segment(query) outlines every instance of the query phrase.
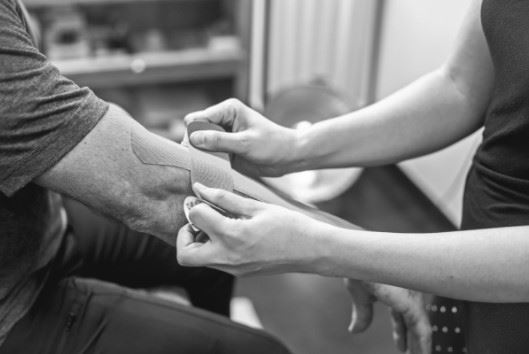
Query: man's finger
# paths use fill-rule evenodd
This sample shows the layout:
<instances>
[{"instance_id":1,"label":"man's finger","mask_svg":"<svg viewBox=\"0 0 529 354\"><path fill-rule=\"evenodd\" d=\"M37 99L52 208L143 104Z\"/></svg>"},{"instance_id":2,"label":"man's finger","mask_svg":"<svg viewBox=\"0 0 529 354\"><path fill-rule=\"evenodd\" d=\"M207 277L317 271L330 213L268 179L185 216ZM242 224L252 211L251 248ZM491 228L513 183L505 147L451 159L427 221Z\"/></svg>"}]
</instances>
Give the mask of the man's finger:
<instances>
[{"instance_id":1,"label":"man's finger","mask_svg":"<svg viewBox=\"0 0 529 354\"><path fill-rule=\"evenodd\" d=\"M348 290L351 295L353 301L351 322L348 330L353 333L359 333L365 331L371 324L373 317L373 304L374 298L367 290L364 285L364 283L356 280L346 279L346 285Z\"/></svg>"},{"instance_id":2,"label":"man's finger","mask_svg":"<svg viewBox=\"0 0 529 354\"><path fill-rule=\"evenodd\" d=\"M414 315L416 316L409 316L405 319L408 329L408 347L411 354L429 354L431 351L431 329L428 318L419 314Z\"/></svg>"},{"instance_id":3,"label":"man's finger","mask_svg":"<svg viewBox=\"0 0 529 354\"><path fill-rule=\"evenodd\" d=\"M391 316L391 320L393 328L393 337L396 344L398 350L405 353L408 348L407 337L407 329L406 324L402 315L402 314L395 310L391 310L390 314Z\"/></svg>"},{"instance_id":4,"label":"man's finger","mask_svg":"<svg viewBox=\"0 0 529 354\"><path fill-rule=\"evenodd\" d=\"M431 335L424 332L420 333L412 331L408 331L408 346L410 354L431 354Z\"/></svg>"},{"instance_id":5,"label":"man's finger","mask_svg":"<svg viewBox=\"0 0 529 354\"><path fill-rule=\"evenodd\" d=\"M262 206L262 203L249 198L246 198L224 190L205 187L205 186L199 183L194 183L193 189L197 196L228 212L236 215L249 217L254 215L257 210Z\"/></svg>"},{"instance_id":6,"label":"man's finger","mask_svg":"<svg viewBox=\"0 0 529 354\"><path fill-rule=\"evenodd\" d=\"M237 154L242 154L246 152L247 146L244 137L245 133L242 132L238 133L229 133L210 130L202 130L200 131L193 132L189 138L192 145L198 148L210 151L218 151Z\"/></svg>"},{"instance_id":7,"label":"man's finger","mask_svg":"<svg viewBox=\"0 0 529 354\"><path fill-rule=\"evenodd\" d=\"M185 266L190 266L194 267L199 266L207 266L210 258L208 254L208 243L201 243L195 242L193 231L188 223L180 229L177 238L177 260L180 265Z\"/></svg>"},{"instance_id":8,"label":"man's finger","mask_svg":"<svg viewBox=\"0 0 529 354\"><path fill-rule=\"evenodd\" d=\"M246 107L239 101L235 99L229 99L210 107L205 110L192 113L185 117L185 123L189 124L194 121L208 121L219 125L227 130L231 131L235 121L240 116L241 112Z\"/></svg>"}]
</instances>

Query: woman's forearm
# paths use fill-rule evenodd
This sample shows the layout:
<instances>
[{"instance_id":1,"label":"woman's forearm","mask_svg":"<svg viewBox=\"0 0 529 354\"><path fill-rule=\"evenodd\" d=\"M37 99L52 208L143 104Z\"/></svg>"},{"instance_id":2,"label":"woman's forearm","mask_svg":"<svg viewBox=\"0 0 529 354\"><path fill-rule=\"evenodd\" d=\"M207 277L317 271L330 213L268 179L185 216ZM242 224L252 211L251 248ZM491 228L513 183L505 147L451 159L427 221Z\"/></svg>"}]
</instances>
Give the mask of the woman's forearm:
<instances>
[{"instance_id":1,"label":"woman's forearm","mask_svg":"<svg viewBox=\"0 0 529 354\"><path fill-rule=\"evenodd\" d=\"M325 275L348 277L390 284L459 299L487 302L529 302L529 226L430 234L395 234L337 229L321 238L318 247L318 259L307 263L317 266L316 272Z\"/></svg>"},{"instance_id":2,"label":"woman's forearm","mask_svg":"<svg viewBox=\"0 0 529 354\"><path fill-rule=\"evenodd\" d=\"M485 106L482 99L475 99L462 94L445 69L440 69L423 77L405 88L373 105L347 115L318 123L309 129L300 133L296 162L299 170L331 167L362 166L378 165L395 162L429 153L447 146L468 135L480 127ZM485 95L485 93L475 92L476 95Z\"/></svg>"}]
</instances>

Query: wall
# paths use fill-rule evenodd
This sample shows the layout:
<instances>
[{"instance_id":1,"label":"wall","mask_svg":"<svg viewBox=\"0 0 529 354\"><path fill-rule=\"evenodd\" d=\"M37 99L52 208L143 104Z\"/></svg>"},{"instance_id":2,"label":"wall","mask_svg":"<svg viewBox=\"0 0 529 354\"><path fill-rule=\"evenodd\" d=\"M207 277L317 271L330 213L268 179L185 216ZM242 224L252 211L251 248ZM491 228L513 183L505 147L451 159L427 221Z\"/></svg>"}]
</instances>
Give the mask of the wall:
<instances>
[{"instance_id":1,"label":"wall","mask_svg":"<svg viewBox=\"0 0 529 354\"><path fill-rule=\"evenodd\" d=\"M343 95L352 107L363 106L368 101L371 67L371 58L376 17L376 11L379 1L373 0L270 0L269 38L270 42L268 56L269 69L268 76L268 94L272 95L285 88L318 80L324 81Z\"/></svg>"},{"instance_id":2,"label":"wall","mask_svg":"<svg viewBox=\"0 0 529 354\"><path fill-rule=\"evenodd\" d=\"M382 25L380 55L376 98L381 99L422 75L438 67L446 58L452 47L470 0L386 0ZM453 146L434 154L402 163L401 167L410 177L455 224L460 224L461 200L465 176L469 166L472 154L479 143L479 133Z\"/></svg>"}]
</instances>

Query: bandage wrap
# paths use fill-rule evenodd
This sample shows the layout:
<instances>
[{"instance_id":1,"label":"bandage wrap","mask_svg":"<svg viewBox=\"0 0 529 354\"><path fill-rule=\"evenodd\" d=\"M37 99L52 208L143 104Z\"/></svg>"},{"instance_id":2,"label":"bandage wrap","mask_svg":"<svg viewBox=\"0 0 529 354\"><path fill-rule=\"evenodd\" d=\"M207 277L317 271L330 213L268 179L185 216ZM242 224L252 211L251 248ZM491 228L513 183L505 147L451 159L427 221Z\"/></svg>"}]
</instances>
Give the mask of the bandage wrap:
<instances>
[{"instance_id":1,"label":"bandage wrap","mask_svg":"<svg viewBox=\"0 0 529 354\"><path fill-rule=\"evenodd\" d=\"M174 151L173 143L155 134L150 134L146 136L144 128L138 125L133 127L130 134L130 140L131 148L136 157L143 163L149 165L167 166L181 168L187 170L191 170L191 163L189 153L180 153ZM167 148L160 148L166 145L168 145Z\"/></svg>"},{"instance_id":2,"label":"bandage wrap","mask_svg":"<svg viewBox=\"0 0 529 354\"><path fill-rule=\"evenodd\" d=\"M187 145L190 154L191 164L191 183L197 182L209 187L233 191L234 187L229 154L204 152L196 148L189 143L189 138L193 132L201 130L209 130L224 131L219 126L204 122L194 122L188 125L187 138L183 144Z\"/></svg>"},{"instance_id":3,"label":"bandage wrap","mask_svg":"<svg viewBox=\"0 0 529 354\"><path fill-rule=\"evenodd\" d=\"M304 213L318 220L346 228L357 228L356 226L342 219L326 213L308 205L295 201L265 185L239 173L231 168L229 155L224 153L215 153L203 151L196 148L189 143L189 137L193 132L201 130L208 130L223 131L221 127L207 122L194 122L189 124L187 133L182 144L187 150L175 150L178 146L161 137L151 134L148 139L142 138L143 134L133 129L131 133L131 146L135 155L145 164L177 167L189 170L192 183L198 182L209 187L227 190L257 200L278 205ZM164 149L160 149L160 146L170 144ZM174 151L174 153L167 153L167 151ZM140 127L136 129L144 129Z\"/></svg>"},{"instance_id":4,"label":"bandage wrap","mask_svg":"<svg viewBox=\"0 0 529 354\"><path fill-rule=\"evenodd\" d=\"M298 211L318 220L337 226L353 229L359 228L347 221L319 210L313 207L294 201L287 196L281 195L268 187L241 174L231 169L230 160L228 154L210 153L202 151L189 144L189 135L198 130L212 130L223 131L219 126L205 122L194 122L189 125L187 134L182 145L187 147L189 151L174 151L174 153L166 153L175 148L174 143L170 143L165 139L151 135L149 142L141 138L142 135L132 130L131 135L131 146L134 153L144 164L178 167L190 171L191 181L201 183L206 186L235 192L241 195L265 202L275 204ZM356 287L360 293L366 292L361 282L350 280L350 287ZM167 149L160 149L160 145L174 144Z\"/></svg>"}]
</instances>

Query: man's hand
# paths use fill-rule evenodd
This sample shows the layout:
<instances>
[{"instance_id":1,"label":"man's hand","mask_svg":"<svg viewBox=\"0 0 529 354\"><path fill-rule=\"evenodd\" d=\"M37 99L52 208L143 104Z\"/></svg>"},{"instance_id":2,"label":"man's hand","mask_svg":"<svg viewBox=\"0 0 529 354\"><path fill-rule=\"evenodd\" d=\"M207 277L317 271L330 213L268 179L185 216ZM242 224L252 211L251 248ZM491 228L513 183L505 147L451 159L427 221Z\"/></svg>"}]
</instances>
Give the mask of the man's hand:
<instances>
[{"instance_id":1,"label":"man's hand","mask_svg":"<svg viewBox=\"0 0 529 354\"><path fill-rule=\"evenodd\" d=\"M196 147L211 151L220 151L234 154L233 167L243 173L252 176L280 176L291 171L296 142L296 131L278 125L267 119L257 112L235 99L230 99L205 110L189 114L185 119L187 124L196 121L207 121L222 126L228 133L213 131L202 131L193 133L190 137L190 142Z\"/></svg>"},{"instance_id":2,"label":"man's hand","mask_svg":"<svg viewBox=\"0 0 529 354\"><path fill-rule=\"evenodd\" d=\"M359 286L363 285L366 290L372 294L373 298L380 301L389 307L393 326L393 336L399 350L412 354L427 354L431 353L431 328L427 313L425 309L423 295L415 291L383 284L346 280L346 284L353 297L354 302L358 301ZM364 329L358 327L369 325L370 319L367 323L364 319L357 319L355 312L355 304L353 304L353 309L352 320L350 328L354 333ZM368 306L370 303L361 300L359 306Z\"/></svg>"},{"instance_id":3,"label":"man's hand","mask_svg":"<svg viewBox=\"0 0 529 354\"><path fill-rule=\"evenodd\" d=\"M352 298L352 304L351 321L348 330L352 333L360 333L365 331L371 324L373 317L373 304L376 300L375 296L372 292L372 287L367 285L364 281L349 279L344 279L347 288Z\"/></svg>"},{"instance_id":4,"label":"man's hand","mask_svg":"<svg viewBox=\"0 0 529 354\"><path fill-rule=\"evenodd\" d=\"M209 188L196 183L193 188L198 197L237 217L233 218L224 216L208 204L202 203L191 208L189 218L193 225L209 236L207 242L197 242L190 225L184 226L179 232L177 242L177 257L180 264L186 266L208 266L237 275L260 273L275 273L295 271L314 271L313 267L317 266L314 255L317 251L317 245L322 243L317 239L326 233L325 228L330 226L288 209L242 197L223 190Z\"/></svg>"}]
</instances>

